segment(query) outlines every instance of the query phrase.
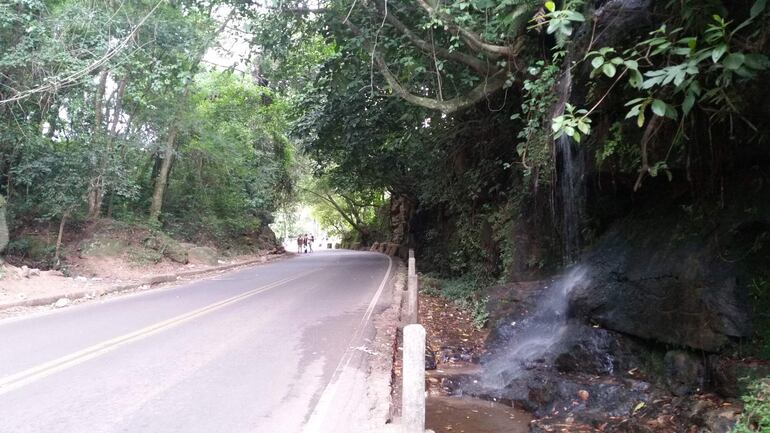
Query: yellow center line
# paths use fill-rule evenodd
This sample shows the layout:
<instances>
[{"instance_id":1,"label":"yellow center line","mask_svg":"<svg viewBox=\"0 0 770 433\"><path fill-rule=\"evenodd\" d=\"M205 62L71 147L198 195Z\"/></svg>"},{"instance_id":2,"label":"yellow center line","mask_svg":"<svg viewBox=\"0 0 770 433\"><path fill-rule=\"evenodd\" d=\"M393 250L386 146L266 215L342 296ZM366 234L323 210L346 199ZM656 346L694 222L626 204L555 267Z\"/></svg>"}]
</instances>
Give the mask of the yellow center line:
<instances>
[{"instance_id":1,"label":"yellow center line","mask_svg":"<svg viewBox=\"0 0 770 433\"><path fill-rule=\"evenodd\" d=\"M235 296L209 305L138 330L91 346L74 353L67 355L0 379L0 396L53 374L67 369L115 350L120 347L156 334L173 327L215 311L237 302L298 279L318 270L317 269L274 282L251 290Z\"/></svg>"}]
</instances>

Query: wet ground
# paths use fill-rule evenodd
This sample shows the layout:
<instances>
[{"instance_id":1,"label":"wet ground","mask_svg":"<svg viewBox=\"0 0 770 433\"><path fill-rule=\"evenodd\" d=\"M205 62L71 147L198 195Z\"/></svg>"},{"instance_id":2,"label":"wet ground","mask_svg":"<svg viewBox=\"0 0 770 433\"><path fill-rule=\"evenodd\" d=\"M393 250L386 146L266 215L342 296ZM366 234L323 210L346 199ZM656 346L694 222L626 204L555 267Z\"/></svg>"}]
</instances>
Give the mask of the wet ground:
<instances>
[{"instance_id":1,"label":"wet ground","mask_svg":"<svg viewBox=\"0 0 770 433\"><path fill-rule=\"evenodd\" d=\"M420 321L427 329L429 350L435 369L426 371L428 397L426 403L426 427L438 433L529 433L532 416L527 412L507 405L466 396L462 397L449 395L453 391L454 385L460 378L480 373L480 368L477 362L483 351L484 343L488 330L475 328L471 315L444 299L421 294L420 305Z\"/></svg>"},{"instance_id":2,"label":"wet ground","mask_svg":"<svg viewBox=\"0 0 770 433\"><path fill-rule=\"evenodd\" d=\"M527 412L497 403L468 397L432 396L427 399L426 416L426 427L438 433L445 432L464 433L528 433L531 419L531 415Z\"/></svg>"}]
</instances>

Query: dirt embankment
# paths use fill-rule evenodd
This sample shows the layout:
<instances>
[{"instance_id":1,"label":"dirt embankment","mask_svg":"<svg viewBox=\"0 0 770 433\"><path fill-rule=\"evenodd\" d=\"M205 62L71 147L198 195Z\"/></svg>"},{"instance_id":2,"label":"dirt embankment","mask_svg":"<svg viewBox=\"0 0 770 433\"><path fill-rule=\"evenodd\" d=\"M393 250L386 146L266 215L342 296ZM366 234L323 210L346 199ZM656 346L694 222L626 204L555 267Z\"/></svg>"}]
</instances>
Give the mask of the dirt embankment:
<instances>
[{"instance_id":1,"label":"dirt embankment","mask_svg":"<svg viewBox=\"0 0 770 433\"><path fill-rule=\"evenodd\" d=\"M4 263L0 266L0 310L13 306L34 305L56 302L58 306L66 306L74 298L92 298L108 292L152 285L156 283L172 281L181 276L207 270L215 270L241 263L265 261L283 252L273 244L263 245L257 242L238 250L220 250L210 245L203 246L178 241L162 232L145 227L108 220L102 220L71 232L63 243L61 257L57 261L52 255L51 235L44 229L20 232L9 247Z\"/></svg>"}]
</instances>

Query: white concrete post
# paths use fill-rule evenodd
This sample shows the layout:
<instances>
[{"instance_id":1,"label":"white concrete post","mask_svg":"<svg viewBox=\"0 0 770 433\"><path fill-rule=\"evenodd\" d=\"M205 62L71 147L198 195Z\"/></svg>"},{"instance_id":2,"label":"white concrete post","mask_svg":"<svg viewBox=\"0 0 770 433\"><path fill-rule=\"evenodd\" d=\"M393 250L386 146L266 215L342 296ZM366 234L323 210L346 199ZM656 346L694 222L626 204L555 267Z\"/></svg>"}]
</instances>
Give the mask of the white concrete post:
<instances>
[{"instance_id":1,"label":"white concrete post","mask_svg":"<svg viewBox=\"0 0 770 433\"><path fill-rule=\"evenodd\" d=\"M406 324L414 324L418 323L419 302L418 298L419 284L418 275L409 275L407 278L407 303Z\"/></svg>"},{"instance_id":2,"label":"white concrete post","mask_svg":"<svg viewBox=\"0 0 770 433\"><path fill-rule=\"evenodd\" d=\"M423 326L418 324L410 324L403 328L403 371L402 410L403 433L425 433L425 358L426 332Z\"/></svg>"}]
</instances>

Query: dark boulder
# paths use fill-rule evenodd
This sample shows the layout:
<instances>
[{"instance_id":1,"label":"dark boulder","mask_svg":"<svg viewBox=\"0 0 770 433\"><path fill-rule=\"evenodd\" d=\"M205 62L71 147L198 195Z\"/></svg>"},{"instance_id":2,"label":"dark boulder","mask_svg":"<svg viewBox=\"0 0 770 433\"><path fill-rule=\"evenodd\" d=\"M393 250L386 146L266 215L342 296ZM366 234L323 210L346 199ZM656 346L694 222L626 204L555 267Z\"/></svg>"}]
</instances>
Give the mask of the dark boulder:
<instances>
[{"instance_id":1,"label":"dark boulder","mask_svg":"<svg viewBox=\"0 0 770 433\"><path fill-rule=\"evenodd\" d=\"M653 215L631 217L614 224L584 256L583 261L588 267L590 284L579 287L570 294L571 314L600 324L604 327L641 338L707 351L718 351L732 339L751 336L750 315L747 300L747 287L738 267L732 262L723 260L720 254L720 242L727 242L736 234L727 226L715 228L705 235L699 230L681 222L689 217L680 209L665 216Z\"/></svg>"},{"instance_id":2,"label":"dark boulder","mask_svg":"<svg viewBox=\"0 0 770 433\"><path fill-rule=\"evenodd\" d=\"M670 391L677 396L683 396L699 392L703 389L705 378L705 369L704 362L694 355L688 352L680 350L673 350L667 352L664 357L664 366L666 383Z\"/></svg>"}]
</instances>

